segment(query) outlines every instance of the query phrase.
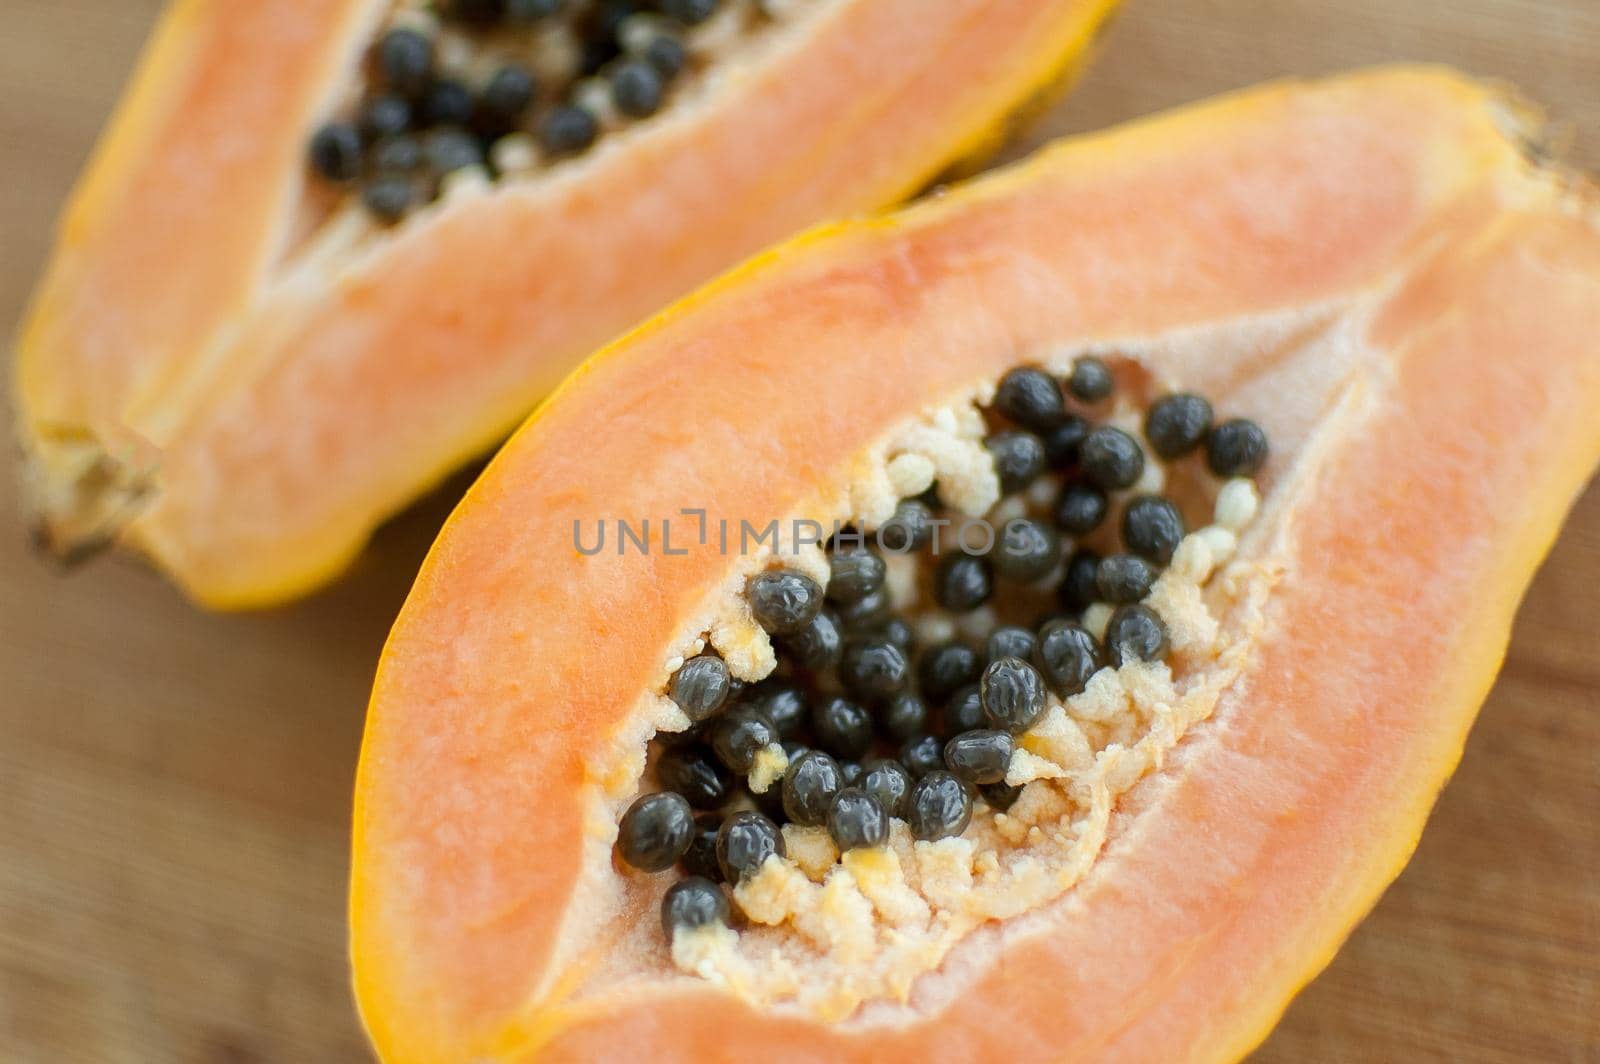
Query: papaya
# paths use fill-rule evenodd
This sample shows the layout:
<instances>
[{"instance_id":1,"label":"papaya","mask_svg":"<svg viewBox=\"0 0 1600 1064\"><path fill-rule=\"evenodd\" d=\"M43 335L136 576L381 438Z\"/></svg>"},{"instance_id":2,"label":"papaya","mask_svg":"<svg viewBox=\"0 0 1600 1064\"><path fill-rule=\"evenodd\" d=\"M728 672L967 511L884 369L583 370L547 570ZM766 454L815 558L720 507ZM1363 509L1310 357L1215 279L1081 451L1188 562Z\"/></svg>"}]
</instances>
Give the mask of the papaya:
<instances>
[{"instance_id":1,"label":"papaya","mask_svg":"<svg viewBox=\"0 0 1600 1064\"><path fill-rule=\"evenodd\" d=\"M219 608L270 605L327 582L357 554L376 524L502 438L579 359L664 304L774 240L829 217L885 206L996 147L1014 113L1065 81L1113 5L1111 0L495 0L232 3L174 0L61 222L58 243L18 339L14 384L29 496L42 543L68 559L117 543L146 555L198 603Z\"/></svg>"},{"instance_id":2,"label":"papaya","mask_svg":"<svg viewBox=\"0 0 1600 1064\"><path fill-rule=\"evenodd\" d=\"M764 253L619 339L573 373L494 458L443 528L390 635L375 682L355 790L350 918L354 987L367 1030L383 1060L1225 1060L1252 1048L1404 865L1500 662L1519 597L1600 451L1600 215L1593 187L1547 160L1534 111L1499 90L1436 68L1384 68L1325 81L1276 83L1064 143L894 215L824 226Z\"/></svg>"}]
</instances>

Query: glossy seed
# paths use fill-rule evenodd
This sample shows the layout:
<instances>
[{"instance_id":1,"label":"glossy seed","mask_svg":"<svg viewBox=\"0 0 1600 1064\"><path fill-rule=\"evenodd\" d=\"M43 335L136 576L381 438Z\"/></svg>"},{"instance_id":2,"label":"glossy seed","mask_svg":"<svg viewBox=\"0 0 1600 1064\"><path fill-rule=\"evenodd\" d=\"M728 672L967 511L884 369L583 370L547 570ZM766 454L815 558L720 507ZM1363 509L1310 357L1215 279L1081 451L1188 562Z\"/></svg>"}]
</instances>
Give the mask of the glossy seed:
<instances>
[{"instance_id":1,"label":"glossy seed","mask_svg":"<svg viewBox=\"0 0 1600 1064\"><path fill-rule=\"evenodd\" d=\"M1142 448L1131 435L1113 426L1102 426L1089 433L1080 447L1079 458L1083 473L1092 483L1106 491L1125 489L1137 482L1144 469L1145 459Z\"/></svg>"},{"instance_id":2,"label":"glossy seed","mask_svg":"<svg viewBox=\"0 0 1600 1064\"><path fill-rule=\"evenodd\" d=\"M1007 521L1001 530L994 548L987 557L994 571L1002 577L1017 583L1027 583L1039 580L1053 571L1061 561L1061 541L1055 530L1044 523L1022 518Z\"/></svg>"},{"instance_id":3,"label":"glossy seed","mask_svg":"<svg viewBox=\"0 0 1600 1064\"><path fill-rule=\"evenodd\" d=\"M1155 571L1147 561L1135 555L1125 553L1107 556L1100 561L1096 576L1096 586L1100 600L1115 605L1136 603L1148 595L1156 576Z\"/></svg>"},{"instance_id":4,"label":"glossy seed","mask_svg":"<svg viewBox=\"0 0 1600 1064\"><path fill-rule=\"evenodd\" d=\"M886 586L854 603L840 606L836 611L841 626L847 633L859 636L865 633L880 630L891 618L892 604Z\"/></svg>"},{"instance_id":5,"label":"glossy seed","mask_svg":"<svg viewBox=\"0 0 1600 1064\"><path fill-rule=\"evenodd\" d=\"M662 106L664 85L661 73L643 58L623 61L615 65L610 74L613 101L619 112L630 117L641 118L654 114Z\"/></svg>"},{"instance_id":6,"label":"glossy seed","mask_svg":"<svg viewBox=\"0 0 1600 1064\"><path fill-rule=\"evenodd\" d=\"M904 817L906 802L914 781L910 772L898 761L878 757L864 763L862 776L857 786L877 799L884 810L892 817Z\"/></svg>"},{"instance_id":7,"label":"glossy seed","mask_svg":"<svg viewBox=\"0 0 1600 1064\"><path fill-rule=\"evenodd\" d=\"M922 735L907 741L901 748L899 758L912 777L920 779L929 773L943 768L943 743L934 735Z\"/></svg>"},{"instance_id":8,"label":"glossy seed","mask_svg":"<svg viewBox=\"0 0 1600 1064\"><path fill-rule=\"evenodd\" d=\"M848 692L861 699L875 702L886 698L904 689L910 677L910 666L904 651L892 643L882 640L852 642L846 646L839 668L838 677Z\"/></svg>"},{"instance_id":9,"label":"glossy seed","mask_svg":"<svg viewBox=\"0 0 1600 1064\"><path fill-rule=\"evenodd\" d=\"M860 761L840 761L840 769L841 777L846 787L855 785L861 778L863 771Z\"/></svg>"},{"instance_id":10,"label":"glossy seed","mask_svg":"<svg viewBox=\"0 0 1600 1064\"><path fill-rule=\"evenodd\" d=\"M927 705L923 698L914 692L904 691L893 696L879 712L879 730L890 739L901 742L928 730L929 714Z\"/></svg>"},{"instance_id":11,"label":"glossy seed","mask_svg":"<svg viewBox=\"0 0 1600 1064\"><path fill-rule=\"evenodd\" d=\"M1099 598L1098 583L1098 572L1101 559L1098 553L1087 549L1081 549L1074 552L1069 558L1059 590L1059 600L1064 609L1073 613L1080 613Z\"/></svg>"},{"instance_id":12,"label":"glossy seed","mask_svg":"<svg viewBox=\"0 0 1600 1064\"><path fill-rule=\"evenodd\" d=\"M757 872L769 856L784 856L786 852L784 840L775 823L760 812L745 810L733 814L724 821L717 838L717 857L726 880L736 884Z\"/></svg>"},{"instance_id":13,"label":"glossy seed","mask_svg":"<svg viewBox=\"0 0 1600 1064\"><path fill-rule=\"evenodd\" d=\"M904 619L897 617L891 617L878 632L879 636L906 651L910 650L914 642L914 634L912 628Z\"/></svg>"},{"instance_id":14,"label":"glossy seed","mask_svg":"<svg viewBox=\"0 0 1600 1064\"><path fill-rule=\"evenodd\" d=\"M1100 648L1091 633L1076 623L1060 619L1049 621L1041 627L1033 660L1050 688L1058 697L1064 699L1084 690L1089 680L1101 665Z\"/></svg>"},{"instance_id":15,"label":"glossy seed","mask_svg":"<svg viewBox=\"0 0 1600 1064\"><path fill-rule=\"evenodd\" d=\"M1191 393L1177 393L1162 397L1151 405L1144 421L1144 434L1152 449L1158 456L1166 460L1174 460L1190 454L1204 441L1211 427L1213 412L1210 403L1202 397Z\"/></svg>"},{"instance_id":16,"label":"glossy seed","mask_svg":"<svg viewBox=\"0 0 1600 1064\"><path fill-rule=\"evenodd\" d=\"M999 626L991 633L987 642L985 660L990 662L1003 658L1009 657L1027 660L1033 657L1037 642L1034 632L1027 628L1014 625Z\"/></svg>"},{"instance_id":17,"label":"glossy seed","mask_svg":"<svg viewBox=\"0 0 1600 1064\"><path fill-rule=\"evenodd\" d=\"M1104 521L1109 509L1109 504L1106 494L1092 483L1074 481L1064 486L1057 502L1055 516L1057 526L1071 535L1082 536L1093 532Z\"/></svg>"},{"instance_id":18,"label":"glossy seed","mask_svg":"<svg viewBox=\"0 0 1600 1064\"><path fill-rule=\"evenodd\" d=\"M716 13L720 0L660 0L660 8L664 14L686 25L696 25L706 20Z\"/></svg>"},{"instance_id":19,"label":"glossy seed","mask_svg":"<svg viewBox=\"0 0 1600 1064\"><path fill-rule=\"evenodd\" d=\"M694 817L694 831L689 845L678 865L687 875L703 877L719 883L724 878L716 858L716 839L723 818L717 813L700 813Z\"/></svg>"},{"instance_id":20,"label":"glossy seed","mask_svg":"<svg viewBox=\"0 0 1600 1064\"><path fill-rule=\"evenodd\" d=\"M593 114L583 107L573 104L562 104L552 109L541 124L539 130L539 139L545 150L553 155L565 155L583 151L592 145L598 134L598 124Z\"/></svg>"},{"instance_id":21,"label":"glossy seed","mask_svg":"<svg viewBox=\"0 0 1600 1064\"><path fill-rule=\"evenodd\" d=\"M669 748L656 761L656 775L662 787L682 795L696 810L714 809L724 805L731 795L733 777L705 747L691 744Z\"/></svg>"},{"instance_id":22,"label":"glossy seed","mask_svg":"<svg viewBox=\"0 0 1600 1064\"><path fill-rule=\"evenodd\" d=\"M670 792L659 792L641 796L632 803L620 821L617 842L618 854L625 863L641 871L655 873L671 867L687 850L695 828L690 805L683 796Z\"/></svg>"},{"instance_id":23,"label":"glossy seed","mask_svg":"<svg viewBox=\"0 0 1600 1064\"><path fill-rule=\"evenodd\" d=\"M993 583L991 565L983 558L960 553L943 556L935 570L933 588L934 599L944 608L956 613L969 612L985 604L992 595Z\"/></svg>"},{"instance_id":24,"label":"glossy seed","mask_svg":"<svg viewBox=\"0 0 1600 1064\"><path fill-rule=\"evenodd\" d=\"M1114 611L1108 623L1105 638L1105 649L1108 660L1113 667L1120 667L1128 661L1154 661L1162 659L1167 652L1168 642L1166 626L1155 611L1144 605L1125 605Z\"/></svg>"},{"instance_id":25,"label":"glossy seed","mask_svg":"<svg viewBox=\"0 0 1600 1064\"><path fill-rule=\"evenodd\" d=\"M359 123L363 137L370 142L376 142L405 133L411 128L413 112L410 102L400 95L388 93L373 97L365 102L361 109Z\"/></svg>"},{"instance_id":26,"label":"glossy seed","mask_svg":"<svg viewBox=\"0 0 1600 1064\"><path fill-rule=\"evenodd\" d=\"M1257 472L1266 459L1269 451L1268 441L1265 432L1255 423L1246 419L1233 419L1217 426L1211 430L1206 444L1208 465L1212 472L1220 477L1250 476Z\"/></svg>"},{"instance_id":27,"label":"glossy seed","mask_svg":"<svg viewBox=\"0 0 1600 1064\"><path fill-rule=\"evenodd\" d=\"M1182 515L1172 502L1160 495L1141 495L1131 500L1124 510L1121 529L1123 542L1129 550L1159 565L1165 565L1170 562L1186 531Z\"/></svg>"},{"instance_id":28,"label":"glossy seed","mask_svg":"<svg viewBox=\"0 0 1600 1064\"><path fill-rule=\"evenodd\" d=\"M724 707L729 695L730 678L726 664L719 656L708 653L689 659L675 672L668 686L668 696L692 722L706 721Z\"/></svg>"},{"instance_id":29,"label":"glossy seed","mask_svg":"<svg viewBox=\"0 0 1600 1064\"><path fill-rule=\"evenodd\" d=\"M1002 658L989 664L985 669L980 684L980 695L985 717L992 727L1014 734L1023 732L1041 717L1047 705L1047 694L1044 679L1032 665L1018 658Z\"/></svg>"},{"instance_id":30,"label":"glossy seed","mask_svg":"<svg viewBox=\"0 0 1600 1064\"><path fill-rule=\"evenodd\" d=\"M1110 397L1114 388L1114 379L1109 369L1101 359L1093 356L1080 356L1074 363L1067 380L1067 388L1076 399L1088 403L1098 402Z\"/></svg>"},{"instance_id":31,"label":"glossy seed","mask_svg":"<svg viewBox=\"0 0 1600 1064\"><path fill-rule=\"evenodd\" d=\"M519 123L534 99L537 87L532 73L521 65L511 64L497 69L490 77L481 94L480 105L486 117L497 129L509 129Z\"/></svg>"},{"instance_id":32,"label":"glossy seed","mask_svg":"<svg viewBox=\"0 0 1600 1064\"><path fill-rule=\"evenodd\" d=\"M429 125L440 126L444 125L465 126L472 120L474 112L474 100L471 90L463 83L454 79L441 79L432 83L424 94L421 107L423 121Z\"/></svg>"},{"instance_id":33,"label":"glossy seed","mask_svg":"<svg viewBox=\"0 0 1600 1064\"><path fill-rule=\"evenodd\" d=\"M961 641L949 641L926 648L919 659L917 674L919 688L926 697L937 703L942 702L961 687L976 682L981 672L982 662L974 649Z\"/></svg>"},{"instance_id":34,"label":"glossy seed","mask_svg":"<svg viewBox=\"0 0 1600 1064\"><path fill-rule=\"evenodd\" d=\"M669 940L678 931L690 931L715 924L726 925L730 917L730 906L722 890L715 882L703 876L691 876L676 883L665 892L662 901L662 926Z\"/></svg>"},{"instance_id":35,"label":"glossy seed","mask_svg":"<svg viewBox=\"0 0 1600 1064\"><path fill-rule=\"evenodd\" d=\"M1003 782L1016 744L1012 735L1003 730L981 729L962 733L949 740L944 746L944 760L949 773L970 784L977 785Z\"/></svg>"},{"instance_id":36,"label":"glossy seed","mask_svg":"<svg viewBox=\"0 0 1600 1064\"><path fill-rule=\"evenodd\" d=\"M360 174L362 145L360 135L354 126L343 122L330 122L319 129L312 138L309 150L310 166L321 176L331 181L344 182L353 180Z\"/></svg>"},{"instance_id":37,"label":"glossy seed","mask_svg":"<svg viewBox=\"0 0 1600 1064\"><path fill-rule=\"evenodd\" d=\"M746 775L753 766L756 755L768 746L777 743L780 737L774 724L758 710L748 705L737 705L727 710L713 722L709 731L711 745L719 760L731 771L740 775Z\"/></svg>"},{"instance_id":38,"label":"glossy seed","mask_svg":"<svg viewBox=\"0 0 1600 1064\"><path fill-rule=\"evenodd\" d=\"M804 691L794 684L779 683L762 691L751 701L775 726L781 738L787 740L796 737L808 722L809 708Z\"/></svg>"},{"instance_id":39,"label":"glossy seed","mask_svg":"<svg viewBox=\"0 0 1600 1064\"><path fill-rule=\"evenodd\" d=\"M1008 372L997 385L993 405L1003 415L1020 426L1036 432L1046 432L1063 421L1066 416L1064 401L1059 384L1053 376L1034 367L1019 367Z\"/></svg>"},{"instance_id":40,"label":"glossy seed","mask_svg":"<svg viewBox=\"0 0 1600 1064\"><path fill-rule=\"evenodd\" d=\"M883 549L895 553L906 553L924 548L931 542L934 530L933 513L928 504L919 499L905 499L898 503L891 517L876 531L876 540Z\"/></svg>"},{"instance_id":41,"label":"glossy seed","mask_svg":"<svg viewBox=\"0 0 1600 1064\"><path fill-rule=\"evenodd\" d=\"M514 24L530 24L552 16L563 8L563 0L505 0L506 19Z\"/></svg>"},{"instance_id":42,"label":"glossy seed","mask_svg":"<svg viewBox=\"0 0 1600 1064\"><path fill-rule=\"evenodd\" d=\"M818 746L841 759L858 760L870 749L874 734L872 719L867 710L857 703L846 698L834 697L825 700L816 707L812 715L812 728Z\"/></svg>"},{"instance_id":43,"label":"glossy seed","mask_svg":"<svg viewBox=\"0 0 1600 1064\"><path fill-rule=\"evenodd\" d=\"M642 57L655 68L662 78L670 80L678 75L687 63L688 56L686 48L678 38L667 34L661 34L654 37L642 52Z\"/></svg>"},{"instance_id":44,"label":"glossy seed","mask_svg":"<svg viewBox=\"0 0 1600 1064\"><path fill-rule=\"evenodd\" d=\"M986 726L987 722L983 709L980 683L974 682L965 686L953 694L944 711L944 734L948 736Z\"/></svg>"},{"instance_id":45,"label":"glossy seed","mask_svg":"<svg viewBox=\"0 0 1600 1064\"><path fill-rule=\"evenodd\" d=\"M826 824L829 835L841 852L862 848L881 846L887 841L889 833L889 814L875 796L857 787L847 787L834 796L829 808Z\"/></svg>"},{"instance_id":46,"label":"glossy seed","mask_svg":"<svg viewBox=\"0 0 1600 1064\"><path fill-rule=\"evenodd\" d=\"M854 603L876 592L884 586L888 568L882 557L868 549L855 548L835 551L829 556L830 574L825 596L832 602L844 604Z\"/></svg>"},{"instance_id":47,"label":"glossy seed","mask_svg":"<svg viewBox=\"0 0 1600 1064\"><path fill-rule=\"evenodd\" d=\"M819 826L824 823L829 803L844 785L841 770L837 761L827 753L819 750L808 750L792 760L782 780L781 791L782 808L790 821L802 826Z\"/></svg>"},{"instance_id":48,"label":"glossy seed","mask_svg":"<svg viewBox=\"0 0 1600 1064\"><path fill-rule=\"evenodd\" d=\"M928 773L916 781L907 800L907 822L914 837L919 840L929 841L960 835L971 821L972 799L965 785L948 771L936 770Z\"/></svg>"},{"instance_id":49,"label":"glossy seed","mask_svg":"<svg viewBox=\"0 0 1600 1064\"><path fill-rule=\"evenodd\" d=\"M367 184L362 191L363 204L374 217L383 222L390 223L397 221L405 214L412 201L413 190L410 180L404 176L384 175L376 178Z\"/></svg>"},{"instance_id":50,"label":"glossy seed","mask_svg":"<svg viewBox=\"0 0 1600 1064\"><path fill-rule=\"evenodd\" d=\"M766 570L750 579L745 590L752 614L764 630L772 634L785 635L800 631L816 617L823 605L823 591L817 583L801 573L790 570Z\"/></svg>"},{"instance_id":51,"label":"glossy seed","mask_svg":"<svg viewBox=\"0 0 1600 1064\"><path fill-rule=\"evenodd\" d=\"M1078 462L1080 446L1090 430L1089 423L1079 415L1069 414L1058 424L1043 433L1042 438L1049 467L1059 470L1067 469Z\"/></svg>"},{"instance_id":52,"label":"glossy seed","mask_svg":"<svg viewBox=\"0 0 1600 1064\"><path fill-rule=\"evenodd\" d=\"M844 637L840 620L835 612L823 609L798 633L782 638L782 648L798 665L815 672L825 671L838 666L844 649Z\"/></svg>"},{"instance_id":53,"label":"glossy seed","mask_svg":"<svg viewBox=\"0 0 1600 1064\"><path fill-rule=\"evenodd\" d=\"M420 94L427 86L433 63L433 45L427 36L412 28L400 27L388 31L380 40L377 51L378 67L383 78L393 89L405 95L414 97Z\"/></svg>"},{"instance_id":54,"label":"glossy seed","mask_svg":"<svg viewBox=\"0 0 1600 1064\"><path fill-rule=\"evenodd\" d=\"M1010 494L1026 490L1044 471L1047 465L1044 444L1036 434L1020 430L1008 430L990 435L984 442L993 459L1003 494Z\"/></svg>"},{"instance_id":55,"label":"glossy seed","mask_svg":"<svg viewBox=\"0 0 1600 1064\"><path fill-rule=\"evenodd\" d=\"M1010 809L1022 792L1023 787L1007 785L1003 782L998 782L979 787L979 794L992 809L998 812L1005 812Z\"/></svg>"}]
</instances>

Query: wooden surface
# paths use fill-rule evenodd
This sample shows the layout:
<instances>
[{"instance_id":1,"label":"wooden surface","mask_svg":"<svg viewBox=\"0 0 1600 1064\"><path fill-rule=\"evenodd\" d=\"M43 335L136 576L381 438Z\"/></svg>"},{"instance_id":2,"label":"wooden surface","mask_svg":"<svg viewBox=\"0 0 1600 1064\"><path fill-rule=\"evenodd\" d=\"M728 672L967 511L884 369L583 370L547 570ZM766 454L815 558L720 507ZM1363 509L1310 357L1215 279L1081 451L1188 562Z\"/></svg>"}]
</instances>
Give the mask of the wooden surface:
<instances>
[{"instance_id":1,"label":"wooden surface","mask_svg":"<svg viewBox=\"0 0 1600 1064\"><path fill-rule=\"evenodd\" d=\"M448 502L449 490L391 524L345 582L308 602L269 614L217 617L195 613L155 577L126 562L104 562L64 579L28 555L10 485L0 495L0 1062L361 1061L367 1053L348 998L344 946L347 804L369 676L389 620ZM1600 656L1593 648L1600 602L1600 490L1589 490L1520 612L1509 660L1412 864L1328 970L1302 994L1258 1057L1263 1061L1600 1061ZM1443 60L1518 83L1570 125L1576 159L1600 169L1600 5L1594 0L1132 0L1081 90L1044 121L1050 134L1090 128L1262 78L1399 58ZM5 0L6 33L0 36L1 320L15 321L46 246L50 221L109 108L157 8L156 0Z\"/></svg>"}]
</instances>

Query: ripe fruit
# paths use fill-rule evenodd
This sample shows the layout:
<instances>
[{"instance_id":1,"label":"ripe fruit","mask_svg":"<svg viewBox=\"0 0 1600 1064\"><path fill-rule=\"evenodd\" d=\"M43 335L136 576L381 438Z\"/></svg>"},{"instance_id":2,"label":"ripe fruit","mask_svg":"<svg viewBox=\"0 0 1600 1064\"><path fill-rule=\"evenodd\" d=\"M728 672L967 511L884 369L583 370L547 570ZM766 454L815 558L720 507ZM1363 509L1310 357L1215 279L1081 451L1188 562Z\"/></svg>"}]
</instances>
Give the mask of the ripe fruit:
<instances>
[{"instance_id":1,"label":"ripe fruit","mask_svg":"<svg viewBox=\"0 0 1600 1064\"><path fill-rule=\"evenodd\" d=\"M739 4L728 21L690 0L635 18L632 5L493 0L439 4L333 0L316 3L174 3L63 219L61 238L18 341L16 397L31 505L44 544L68 558L115 543L144 553L203 605L232 608L267 605L305 593L342 572L376 526L464 462L495 446L577 362L639 320L760 248L825 218L875 209L918 191L934 176L997 147L1010 113L1069 73L1113 0L862 0ZM422 164L395 173L371 131L415 135Z\"/></svg>"},{"instance_id":2,"label":"ripe fruit","mask_svg":"<svg viewBox=\"0 0 1600 1064\"><path fill-rule=\"evenodd\" d=\"M1516 113L1494 93L1438 72L1389 71L1318 85L1278 86L1075 143L896 217L815 234L755 263L620 342L567 385L506 447L452 518L399 619L378 673L357 789L351 919L357 994L379 1050L399 1058L614 1058L647 1043L661 1059L771 1056L798 1045L825 1059L917 1059L990 1049L1031 1059L1233 1059L1246 1052L1402 865L1496 666L1517 596L1600 453L1600 230L1569 180L1536 167L1506 133ZM747 575L776 563L825 580L826 550L738 559L707 548L679 557L584 558L571 549L572 521L605 513L783 515L873 528L896 513L898 456L944 461L934 502L982 510L1000 500L984 420L969 404L1020 364L1061 376L1091 350L1112 368L1119 390L1084 413L1097 425L1139 426L1146 402L1178 388L1259 425L1271 443L1255 484L1220 481L1197 453L1140 475L1181 506L1189 531L1140 604L1166 627L1166 653L1153 662L1071 564L1048 594L998 581L984 607L952 620L923 597L911 630L933 640L1058 611L1103 642L1104 666L1017 737L1007 778L1028 779L1020 794L974 790L928 758L887 843L838 855L823 831L783 825L760 867L743 861L726 890L750 927L677 932L663 950L654 916L670 877L620 872L597 842L643 787L652 732L690 727L658 694L702 639L747 683L776 668L776 653L741 598ZM675 394L669 411L653 400L665 378L718 382ZM1115 553L1111 522L1084 551ZM655 442L667 423L680 445L663 455ZM793 978L769 961L780 941Z\"/></svg>"}]
</instances>

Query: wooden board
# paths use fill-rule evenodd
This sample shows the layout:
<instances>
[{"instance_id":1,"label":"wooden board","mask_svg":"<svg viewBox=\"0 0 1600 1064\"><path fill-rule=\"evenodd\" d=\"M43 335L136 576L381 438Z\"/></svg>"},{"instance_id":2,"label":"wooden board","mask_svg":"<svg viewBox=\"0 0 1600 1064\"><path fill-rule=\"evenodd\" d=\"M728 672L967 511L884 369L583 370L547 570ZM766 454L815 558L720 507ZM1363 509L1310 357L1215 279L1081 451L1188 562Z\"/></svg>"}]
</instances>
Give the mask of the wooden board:
<instances>
[{"instance_id":1,"label":"wooden board","mask_svg":"<svg viewBox=\"0 0 1600 1064\"><path fill-rule=\"evenodd\" d=\"M367 1056L346 988L343 911L348 797L369 676L388 623L457 484L386 528L346 582L308 602L266 614L218 617L197 614L152 575L124 562L100 563L67 579L43 567L26 552L13 490L0 493L0 1061L358 1062ZM1525 603L1506 667L1413 862L1325 974L1304 992L1258 1057L1262 1061L1600 1061L1600 658L1590 644L1600 603L1600 490L1590 489ZM1085 84L1043 122L1048 134L1087 129L1270 76L1394 59L1437 59L1516 82L1570 123L1577 160L1600 169L1600 6L1592 0L1132 0ZM15 321L47 245L50 221L106 114L158 7L155 0L6 0L7 33L0 35L0 155L7 163L0 208L0 320Z\"/></svg>"}]
</instances>

